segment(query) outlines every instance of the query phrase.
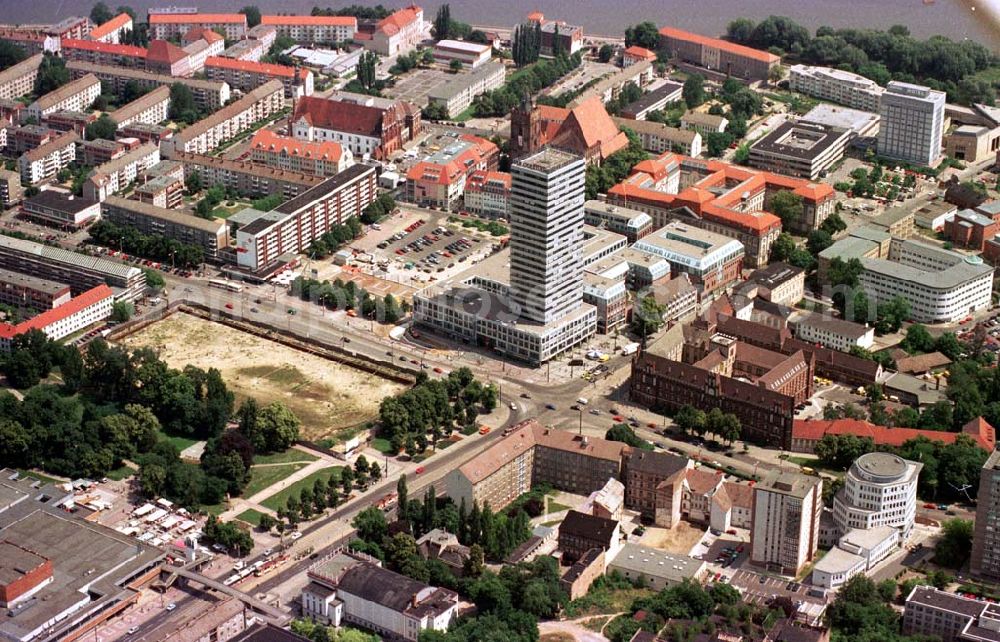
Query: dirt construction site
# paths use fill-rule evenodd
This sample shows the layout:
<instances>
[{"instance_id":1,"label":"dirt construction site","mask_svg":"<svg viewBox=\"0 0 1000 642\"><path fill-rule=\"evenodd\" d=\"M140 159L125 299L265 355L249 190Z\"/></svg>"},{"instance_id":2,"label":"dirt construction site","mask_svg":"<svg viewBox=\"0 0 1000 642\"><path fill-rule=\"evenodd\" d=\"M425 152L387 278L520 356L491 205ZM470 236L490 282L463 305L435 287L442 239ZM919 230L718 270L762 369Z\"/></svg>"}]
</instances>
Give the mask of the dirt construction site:
<instances>
[{"instance_id":1,"label":"dirt construction site","mask_svg":"<svg viewBox=\"0 0 1000 642\"><path fill-rule=\"evenodd\" d=\"M312 440L333 437L338 430L358 424L376 416L381 399L398 394L404 389L401 384L243 332L229 326L182 313L176 313L123 339L122 343L130 348L147 347L154 349L171 367L182 368L189 364L205 369L216 367L237 399L237 405L246 397L253 396L262 405L278 400L284 402L302 422L302 437Z\"/></svg>"}]
</instances>

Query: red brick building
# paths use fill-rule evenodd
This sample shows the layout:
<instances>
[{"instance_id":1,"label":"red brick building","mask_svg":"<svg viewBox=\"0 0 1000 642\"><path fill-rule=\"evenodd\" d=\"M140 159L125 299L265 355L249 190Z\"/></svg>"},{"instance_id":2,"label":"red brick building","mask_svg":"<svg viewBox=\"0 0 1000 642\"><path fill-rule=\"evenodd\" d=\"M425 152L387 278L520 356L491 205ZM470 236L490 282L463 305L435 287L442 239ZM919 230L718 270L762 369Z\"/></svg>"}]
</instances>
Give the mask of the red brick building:
<instances>
[{"instance_id":1,"label":"red brick building","mask_svg":"<svg viewBox=\"0 0 1000 642\"><path fill-rule=\"evenodd\" d=\"M13 606L47 584L52 581L52 565L50 560L27 549L7 541L2 541L0 545L0 607L9 608Z\"/></svg>"},{"instance_id":2,"label":"red brick building","mask_svg":"<svg viewBox=\"0 0 1000 642\"><path fill-rule=\"evenodd\" d=\"M796 420L793 426L791 451L812 454L817 443L826 435L848 435L872 439L876 447L900 447L907 441L921 437L943 444L952 444L960 433L971 437L984 451L991 452L996 448L996 430L980 416L966 424L960 432L949 432L908 428L880 426L863 420L846 419L832 420Z\"/></svg>"},{"instance_id":3,"label":"red brick building","mask_svg":"<svg viewBox=\"0 0 1000 642\"><path fill-rule=\"evenodd\" d=\"M780 57L768 52L670 27L660 29L661 47L667 50L671 57L723 74L749 80L767 80L771 69L780 64Z\"/></svg>"},{"instance_id":4,"label":"red brick building","mask_svg":"<svg viewBox=\"0 0 1000 642\"><path fill-rule=\"evenodd\" d=\"M984 250L986 242L994 238L1000 230L1000 224L995 219L971 210L962 210L945 220L943 233L946 239L955 245L981 252Z\"/></svg>"}]
</instances>

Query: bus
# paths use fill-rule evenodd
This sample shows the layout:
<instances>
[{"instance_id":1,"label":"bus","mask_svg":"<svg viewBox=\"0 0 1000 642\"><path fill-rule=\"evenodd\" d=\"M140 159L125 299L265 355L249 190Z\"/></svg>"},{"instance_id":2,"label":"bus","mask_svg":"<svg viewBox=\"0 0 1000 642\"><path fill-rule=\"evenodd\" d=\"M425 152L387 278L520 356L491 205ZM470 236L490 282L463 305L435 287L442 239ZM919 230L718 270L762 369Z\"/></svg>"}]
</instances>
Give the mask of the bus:
<instances>
[{"instance_id":1,"label":"bus","mask_svg":"<svg viewBox=\"0 0 1000 642\"><path fill-rule=\"evenodd\" d=\"M212 279L208 282L210 287L222 289L237 293L242 292L244 286L240 283L221 279Z\"/></svg>"}]
</instances>

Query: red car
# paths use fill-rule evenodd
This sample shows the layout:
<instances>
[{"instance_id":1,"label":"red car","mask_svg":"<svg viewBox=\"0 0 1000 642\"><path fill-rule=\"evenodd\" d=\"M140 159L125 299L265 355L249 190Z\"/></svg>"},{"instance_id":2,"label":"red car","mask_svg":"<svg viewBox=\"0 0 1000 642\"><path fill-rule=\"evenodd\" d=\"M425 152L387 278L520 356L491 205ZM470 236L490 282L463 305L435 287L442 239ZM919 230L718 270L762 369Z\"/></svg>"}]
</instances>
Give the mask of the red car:
<instances>
[{"instance_id":1,"label":"red car","mask_svg":"<svg viewBox=\"0 0 1000 642\"><path fill-rule=\"evenodd\" d=\"M422 474L425 470L426 469L422 466L420 466L416 468L415 473L418 474Z\"/></svg>"},{"instance_id":2,"label":"red car","mask_svg":"<svg viewBox=\"0 0 1000 642\"><path fill-rule=\"evenodd\" d=\"M225 306L225 308L230 310L234 309L234 307L232 303L226 303Z\"/></svg>"},{"instance_id":3,"label":"red car","mask_svg":"<svg viewBox=\"0 0 1000 642\"><path fill-rule=\"evenodd\" d=\"M624 421L624 417L623 417L620 415L614 415L613 418L614 421L619 423Z\"/></svg>"},{"instance_id":4,"label":"red car","mask_svg":"<svg viewBox=\"0 0 1000 642\"><path fill-rule=\"evenodd\" d=\"M439 367L435 367L434 366L433 371L438 374L442 374L443 372L443 370Z\"/></svg>"},{"instance_id":5,"label":"red car","mask_svg":"<svg viewBox=\"0 0 1000 642\"><path fill-rule=\"evenodd\" d=\"M936 509L937 505L933 503L926 503L922 506L926 509Z\"/></svg>"}]
</instances>

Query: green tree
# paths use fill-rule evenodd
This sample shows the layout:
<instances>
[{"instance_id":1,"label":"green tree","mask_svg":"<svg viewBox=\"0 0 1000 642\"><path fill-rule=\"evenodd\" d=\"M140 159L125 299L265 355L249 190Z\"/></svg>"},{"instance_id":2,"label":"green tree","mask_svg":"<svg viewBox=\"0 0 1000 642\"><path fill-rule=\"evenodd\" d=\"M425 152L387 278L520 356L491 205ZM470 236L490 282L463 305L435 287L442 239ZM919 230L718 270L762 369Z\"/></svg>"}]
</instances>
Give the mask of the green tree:
<instances>
[{"instance_id":1,"label":"green tree","mask_svg":"<svg viewBox=\"0 0 1000 642\"><path fill-rule=\"evenodd\" d=\"M782 231L772 244L770 258L771 262L788 262L792 257L796 249L796 245L793 237L789 233Z\"/></svg>"},{"instance_id":2,"label":"green tree","mask_svg":"<svg viewBox=\"0 0 1000 642\"><path fill-rule=\"evenodd\" d=\"M450 4L446 3L439 7L433 23L434 37L438 40L449 39L451 27Z\"/></svg>"},{"instance_id":3,"label":"green tree","mask_svg":"<svg viewBox=\"0 0 1000 642\"><path fill-rule=\"evenodd\" d=\"M614 47L610 44L606 43L599 48L598 55L599 62L606 63L610 62L614 55L615 51Z\"/></svg>"},{"instance_id":4,"label":"green tree","mask_svg":"<svg viewBox=\"0 0 1000 642\"><path fill-rule=\"evenodd\" d=\"M663 315L666 310L664 305L658 304L652 295L648 295L642 298L638 307L633 309L632 330L642 338L644 343L648 336L657 332L663 324Z\"/></svg>"},{"instance_id":5,"label":"green tree","mask_svg":"<svg viewBox=\"0 0 1000 642\"><path fill-rule=\"evenodd\" d=\"M969 558L972 545L974 527L973 520L956 519L945 520L942 525L942 533L935 547L935 563L949 568L960 569Z\"/></svg>"},{"instance_id":6,"label":"green tree","mask_svg":"<svg viewBox=\"0 0 1000 642\"><path fill-rule=\"evenodd\" d=\"M172 85L170 90L169 117L174 120L185 122L191 124L198 120L199 115L194 96L189 87L183 83L177 82Z\"/></svg>"},{"instance_id":7,"label":"green tree","mask_svg":"<svg viewBox=\"0 0 1000 642\"><path fill-rule=\"evenodd\" d=\"M114 303L112 307L111 321L118 323L123 323L131 319L135 312L135 306L130 302L122 300Z\"/></svg>"},{"instance_id":8,"label":"green tree","mask_svg":"<svg viewBox=\"0 0 1000 642\"><path fill-rule=\"evenodd\" d=\"M827 231L820 229L811 231L807 238L806 246L810 253L817 256L824 250L831 246L833 242L832 236Z\"/></svg>"},{"instance_id":9,"label":"green tree","mask_svg":"<svg viewBox=\"0 0 1000 642\"><path fill-rule=\"evenodd\" d=\"M646 21L633 26L627 27L625 31L625 46L628 47L635 45L654 51L659 49L660 38L659 31L655 23Z\"/></svg>"},{"instance_id":10,"label":"green tree","mask_svg":"<svg viewBox=\"0 0 1000 642\"><path fill-rule=\"evenodd\" d=\"M838 212L834 212L825 219L821 225L821 229L832 235L835 235L847 229L847 226Z\"/></svg>"},{"instance_id":11,"label":"green tree","mask_svg":"<svg viewBox=\"0 0 1000 642\"><path fill-rule=\"evenodd\" d=\"M0 69L6 69L24 60L26 57L24 50L10 41L0 40Z\"/></svg>"},{"instance_id":12,"label":"green tree","mask_svg":"<svg viewBox=\"0 0 1000 642\"><path fill-rule=\"evenodd\" d=\"M90 20L95 25L101 25L111 20L114 16L110 8L103 2L99 1L92 8L90 14Z\"/></svg>"},{"instance_id":13,"label":"green tree","mask_svg":"<svg viewBox=\"0 0 1000 642\"><path fill-rule=\"evenodd\" d=\"M101 115L98 119L86 126L85 135L87 140L105 139L106 140L115 140L118 126L111 116L105 113Z\"/></svg>"},{"instance_id":14,"label":"green tree","mask_svg":"<svg viewBox=\"0 0 1000 642\"><path fill-rule=\"evenodd\" d=\"M243 8L238 12L246 16L248 28L252 28L260 24L262 19L260 9L256 6L251 5L243 7Z\"/></svg>"},{"instance_id":15,"label":"green tree","mask_svg":"<svg viewBox=\"0 0 1000 642\"><path fill-rule=\"evenodd\" d=\"M738 43L747 43L751 40L756 25L753 21L746 18L737 18L727 25L727 38Z\"/></svg>"},{"instance_id":16,"label":"green tree","mask_svg":"<svg viewBox=\"0 0 1000 642\"><path fill-rule=\"evenodd\" d=\"M802 196L790 190L778 190L771 199L769 206L772 212L781 219L783 229L788 230L793 230L798 228L802 221L804 210L803 200Z\"/></svg>"},{"instance_id":17,"label":"green tree","mask_svg":"<svg viewBox=\"0 0 1000 642\"><path fill-rule=\"evenodd\" d=\"M381 542L388 530L388 526L383 511L373 506L371 506L360 512L352 521L352 525L357 529L360 538L369 542Z\"/></svg>"},{"instance_id":18,"label":"green tree","mask_svg":"<svg viewBox=\"0 0 1000 642\"><path fill-rule=\"evenodd\" d=\"M46 53L38 70L35 83L35 95L44 95L70 82L70 73L66 68L64 60L51 54Z\"/></svg>"},{"instance_id":19,"label":"green tree","mask_svg":"<svg viewBox=\"0 0 1000 642\"><path fill-rule=\"evenodd\" d=\"M688 108L692 109L704 103L706 98L704 86L704 77L698 74L691 74L684 82L682 93L683 99Z\"/></svg>"},{"instance_id":20,"label":"green tree","mask_svg":"<svg viewBox=\"0 0 1000 642\"><path fill-rule=\"evenodd\" d=\"M900 345L906 351L911 354L917 354L929 352L935 350L935 340L925 326L921 324L913 324L907 328L905 337Z\"/></svg>"},{"instance_id":21,"label":"green tree","mask_svg":"<svg viewBox=\"0 0 1000 642\"><path fill-rule=\"evenodd\" d=\"M449 68L452 73L458 73L462 71L463 68L463 64L460 60L454 59L449 63Z\"/></svg>"},{"instance_id":22,"label":"green tree","mask_svg":"<svg viewBox=\"0 0 1000 642\"><path fill-rule=\"evenodd\" d=\"M701 410L688 405L683 405L677 412L674 417L674 422L684 433L701 435L705 433L706 427L706 414Z\"/></svg>"}]
</instances>

